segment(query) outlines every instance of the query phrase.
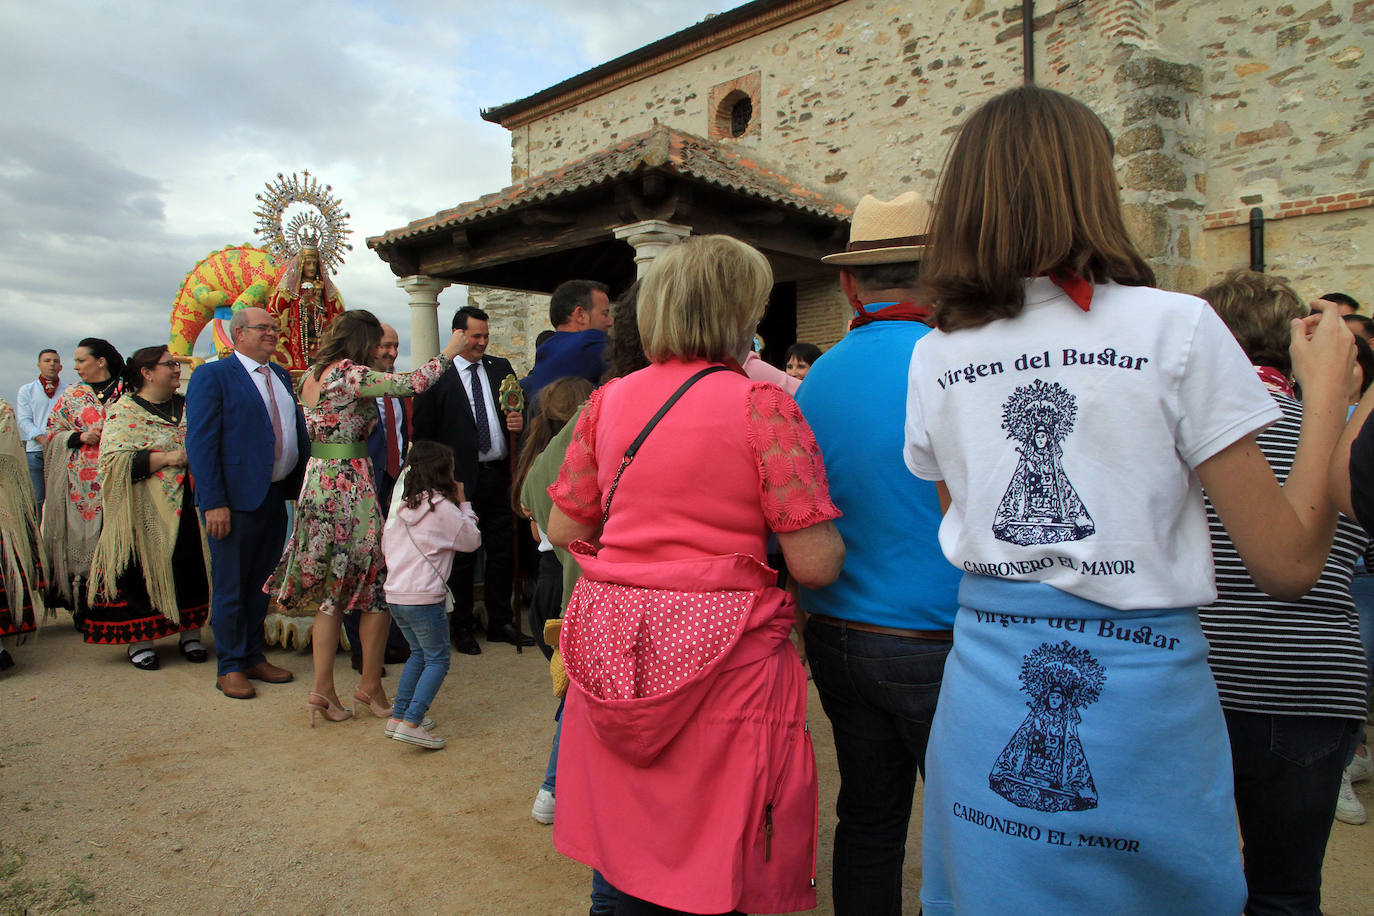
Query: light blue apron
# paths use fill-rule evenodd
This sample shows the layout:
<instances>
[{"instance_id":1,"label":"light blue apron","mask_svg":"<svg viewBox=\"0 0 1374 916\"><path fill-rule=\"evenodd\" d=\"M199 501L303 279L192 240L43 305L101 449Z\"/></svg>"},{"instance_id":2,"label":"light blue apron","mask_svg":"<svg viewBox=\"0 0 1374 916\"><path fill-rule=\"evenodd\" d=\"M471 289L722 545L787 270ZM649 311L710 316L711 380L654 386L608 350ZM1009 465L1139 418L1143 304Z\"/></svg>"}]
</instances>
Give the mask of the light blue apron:
<instances>
[{"instance_id":1,"label":"light blue apron","mask_svg":"<svg viewBox=\"0 0 1374 916\"><path fill-rule=\"evenodd\" d=\"M928 751L924 801L922 906L928 916L996 914L1189 914L1223 916L1242 913L1246 898L1235 815L1229 742L1217 693L1207 662L1207 645L1194 608L1119 611L1046 586L967 574L961 583L953 649L948 657Z\"/></svg>"}]
</instances>

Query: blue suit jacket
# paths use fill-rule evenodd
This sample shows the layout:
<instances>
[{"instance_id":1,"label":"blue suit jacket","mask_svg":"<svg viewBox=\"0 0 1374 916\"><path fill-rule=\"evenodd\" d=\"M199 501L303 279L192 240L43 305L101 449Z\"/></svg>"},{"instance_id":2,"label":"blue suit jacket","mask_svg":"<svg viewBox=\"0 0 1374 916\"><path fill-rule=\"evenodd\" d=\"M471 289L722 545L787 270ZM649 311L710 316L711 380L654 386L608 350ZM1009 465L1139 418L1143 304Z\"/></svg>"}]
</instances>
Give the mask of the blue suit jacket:
<instances>
[{"instance_id":1,"label":"blue suit jacket","mask_svg":"<svg viewBox=\"0 0 1374 916\"><path fill-rule=\"evenodd\" d=\"M194 371L188 387L186 408L187 426L186 449L193 478L197 504L202 511L224 507L237 511L252 511L262 506L271 482L274 438L270 415L252 379L240 360L232 356L205 364ZM298 495L309 450L309 438L302 413L295 399L290 374L274 363L268 364L291 394L300 457L296 466L283 482L289 500Z\"/></svg>"}]
</instances>

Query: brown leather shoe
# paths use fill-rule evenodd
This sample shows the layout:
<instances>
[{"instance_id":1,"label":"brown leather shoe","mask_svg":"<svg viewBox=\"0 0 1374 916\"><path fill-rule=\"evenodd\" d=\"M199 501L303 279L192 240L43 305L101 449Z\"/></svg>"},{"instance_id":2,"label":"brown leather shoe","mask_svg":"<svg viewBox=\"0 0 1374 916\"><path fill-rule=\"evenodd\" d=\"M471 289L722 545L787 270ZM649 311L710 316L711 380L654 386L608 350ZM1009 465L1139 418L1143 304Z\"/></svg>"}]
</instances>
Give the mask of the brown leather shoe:
<instances>
[{"instance_id":1,"label":"brown leather shoe","mask_svg":"<svg viewBox=\"0 0 1374 916\"><path fill-rule=\"evenodd\" d=\"M246 669L243 673L249 678L275 684L286 683L293 680L294 676L290 671L274 665L266 660Z\"/></svg>"},{"instance_id":2,"label":"brown leather shoe","mask_svg":"<svg viewBox=\"0 0 1374 916\"><path fill-rule=\"evenodd\" d=\"M235 671L217 677L216 682L217 688L228 697L236 699L250 699L256 697L256 691L249 681L247 675L243 672Z\"/></svg>"}]
</instances>

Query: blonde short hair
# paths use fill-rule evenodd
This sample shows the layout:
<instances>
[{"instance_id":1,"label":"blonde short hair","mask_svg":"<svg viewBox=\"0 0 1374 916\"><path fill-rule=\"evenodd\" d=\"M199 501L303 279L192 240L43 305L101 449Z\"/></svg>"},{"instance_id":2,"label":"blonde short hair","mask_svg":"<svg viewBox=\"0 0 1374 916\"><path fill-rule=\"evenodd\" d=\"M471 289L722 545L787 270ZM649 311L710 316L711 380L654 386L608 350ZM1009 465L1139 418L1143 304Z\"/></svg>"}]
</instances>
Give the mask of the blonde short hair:
<instances>
[{"instance_id":1,"label":"blonde short hair","mask_svg":"<svg viewBox=\"0 0 1374 916\"><path fill-rule=\"evenodd\" d=\"M637 316L644 353L654 363L675 358L716 360L738 359L763 315L774 280L770 265L759 251L740 241L722 234L693 237L669 248L655 258L642 281L637 306Z\"/></svg>"},{"instance_id":2,"label":"blonde short hair","mask_svg":"<svg viewBox=\"0 0 1374 916\"><path fill-rule=\"evenodd\" d=\"M1273 368L1287 375L1291 374L1291 359L1289 353L1292 319L1306 317L1308 310L1302 299L1285 281L1271 275L1239 269L1227 273L1223 279L1201 291L1198 295L1209 302L1254 364Z\"/></svg>"}]
</instances>

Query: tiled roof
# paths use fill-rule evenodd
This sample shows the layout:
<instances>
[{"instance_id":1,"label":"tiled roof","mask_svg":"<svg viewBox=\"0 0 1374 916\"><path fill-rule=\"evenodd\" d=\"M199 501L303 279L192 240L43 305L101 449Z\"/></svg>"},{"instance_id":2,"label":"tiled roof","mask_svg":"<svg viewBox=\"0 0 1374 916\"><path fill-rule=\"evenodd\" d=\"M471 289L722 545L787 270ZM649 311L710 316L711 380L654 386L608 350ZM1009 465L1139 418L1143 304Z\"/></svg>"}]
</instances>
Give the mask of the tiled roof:
<instances>
[{"instance_id":1,"label":"tiled roof","mask_svg":"<svg viewBox=\"0 0 1374 916\"><path fill-rule=\"evenodd\" d=\"M829 200L802 185L712 141L660 125L604 149L491 194L368 239L368 248L390 244L434 231L470 224L514 209L553 200L649 170L658 170L840 223L850 221L852 209Z\"/></svg>"}]
</instances>

